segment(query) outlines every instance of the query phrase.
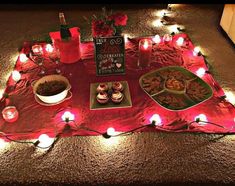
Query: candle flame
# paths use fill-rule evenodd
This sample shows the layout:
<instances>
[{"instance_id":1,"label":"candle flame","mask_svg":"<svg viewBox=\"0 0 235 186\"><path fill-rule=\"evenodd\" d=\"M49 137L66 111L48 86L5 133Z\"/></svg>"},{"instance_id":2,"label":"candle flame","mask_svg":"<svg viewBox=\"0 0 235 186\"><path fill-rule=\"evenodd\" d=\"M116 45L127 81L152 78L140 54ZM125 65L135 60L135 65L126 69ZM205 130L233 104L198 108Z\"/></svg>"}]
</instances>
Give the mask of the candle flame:
<instances>
[{"instance_id":1,"label":"candle flame","mask_svg":"<svg viewBox=\"0 0 235 186\"><path fill-rule=\"evenodd\" d=\"M143 44L144 49L147 49L149 45L148 46L148 41L145 40L144 45Z\"/></svg>"}]
</instances>

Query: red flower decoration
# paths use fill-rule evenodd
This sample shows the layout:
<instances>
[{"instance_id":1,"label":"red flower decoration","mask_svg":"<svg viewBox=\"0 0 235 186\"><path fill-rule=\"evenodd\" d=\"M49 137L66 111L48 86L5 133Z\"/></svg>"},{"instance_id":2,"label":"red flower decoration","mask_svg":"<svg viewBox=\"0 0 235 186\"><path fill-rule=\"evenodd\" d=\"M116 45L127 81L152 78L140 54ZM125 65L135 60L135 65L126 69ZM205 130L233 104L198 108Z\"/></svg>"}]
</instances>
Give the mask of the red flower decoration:
<instances>
[{"instance_id":1,"label":"red flower decoration","mask_svg":"<svg viewBox=\"0 0 235 186\"><path fill-rule=\"evenodd\" d=\"M97 21L92 21L92 33L93 37L103 37L112 36L114 32L113 28L105 23L104 21L100 20L95 20Z\"/></svg>"},{"instance_id":2,"label":"red flower decoration","mask_svg":"<svg viewBox=\"0 0 235 186\"><path fill-rule=\"evenodd\" d=\"M126 26L128 18L127 15L121 13L117 13L115 14L114 14L108 17L108 20L112 21L113 20L114 21L114 25L117 26Z\"/></svg>"}]
</instances>

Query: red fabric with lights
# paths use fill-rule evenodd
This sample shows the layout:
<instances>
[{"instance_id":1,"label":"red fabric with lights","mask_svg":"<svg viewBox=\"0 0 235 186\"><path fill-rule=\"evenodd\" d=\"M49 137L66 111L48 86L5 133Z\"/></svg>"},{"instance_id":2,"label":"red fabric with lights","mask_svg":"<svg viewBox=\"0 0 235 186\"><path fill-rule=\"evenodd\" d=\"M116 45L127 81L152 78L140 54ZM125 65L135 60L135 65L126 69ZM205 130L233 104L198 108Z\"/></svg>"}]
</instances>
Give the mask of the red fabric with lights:
<instances>
[{"instance_id":1,"label":"red fabric with lights","mask_svg":"<svg viewBox=\"0 0 235 186\"><path fill-rule=\"evenodd\" d=\"M155 102L143 91L139 85L139 80L140 76L152 70L155 70L161 67L174 65L181 66L195 73L196 70L201 67L208 69L203 56L193 57L192 52L194 47L187 35L183 34L174 35L173 42L180 36L184 37L189 40L189 48L182 51L174 48L163 45L156 50L156 47L152 56L151 68L144 70L137 70L136 66L138 57L138 38L133 39L126 44L126 75L98 77L96 75L94 56L94 49L93 42L82 43L81 48L82 60L76 63L70 64L60 64L60 69L62 70L62 74L68 78L72 86L72 98L58 105L49 107L38 104L35 100L31 85L32 81L40 78L38 74L40 70L34 63L30 61L22 63L18 60L14 68L22 73L22 80L15 85L10 76L8 81L6 91L10 96L11 105L15 105L19 112L19 119L13 123L6 123L0 115L0 131L4 132L14 139L30 139L38 138L39 134L46 133L53 137L56 132L61 132L65 125L61 120L62 114L67 110L71 111L75 116L76 123L70 122L71 130L65 131L64 136L77 135L98 135L97 133L77 128L80 126L86 127L105 133L108 127L113 127L117 131L125 132L149 123L149 118L156 113L160 115L163 125L161 129L152 127L141 129L141 131L160 131L158 130L182 132L226 133L228 130L208 124L204 126L200 126L196 123L192 124L189 130L186 124L194 120L195 116L202 114L207 115L207 120L221 125L230 130L231 134L235 132L234 125L235 108L232 104L218 97L225 95L222 89L210 74L205 74L203 78L212 88L214 93L212 98L192 108L182 111L170 111L163 108ZM110 109L104 110L91 110L89 105L90 89L90 83L112 81L120 81L122 80L128 81L133 106L130 108ZM55 73L55 64L47 62L47 74L51 74ZM0 104L0 110L4 108L5 104L3 100Z\"/></svg>"}]
</instances>

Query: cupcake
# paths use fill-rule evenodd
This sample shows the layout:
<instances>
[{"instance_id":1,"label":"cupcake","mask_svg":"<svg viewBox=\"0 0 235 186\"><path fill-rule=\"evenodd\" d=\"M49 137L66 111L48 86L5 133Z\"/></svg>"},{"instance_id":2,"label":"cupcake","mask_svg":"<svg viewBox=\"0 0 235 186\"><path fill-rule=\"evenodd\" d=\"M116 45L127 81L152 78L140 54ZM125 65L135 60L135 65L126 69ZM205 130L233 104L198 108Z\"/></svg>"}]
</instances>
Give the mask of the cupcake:
<instances>
[{"instance_id":1,"label":"cupcake","mask_svg":"<svg viewBox=\"0 0 235 186\"><path fill-rule=\"evenodd\" d=\"M105 83L100 83L97 88L97 92L99 93L102 92L106 92L108 89L108 85Z\"/></svg>"},{"instance_id":2,"label":"cupcake","mask_svg":"<svg viewBox=\"0 0 235 186\"><path fill-rule=\"evenodd\" d=\"M99 92L96 97L97 101L101 104L104 104L108 102L109 100L108 94L105 92Z\"/></svg>"},{"instance_id":3,"label":"cupcake","mask_svg":"<svg viewBox=\"0 0 235 186\"><path fill-rule=\"evenodd\" d=\"M111 100L115 103L119 103L123 100L124 96L120 91L115 91L117 92L113 92L111 98Z\"/></svg>"},{"instance_id":4,"label":"cupcake","mask_svg":"<svg viewBox=\"0 0 235 186\"><path fill-rule=\"evenodd\" d=\"M123 85L119 82L113 82L112 87L112 88L114 92L118 91L122 91L124 89Z\"/></svg>"}]
</instances>

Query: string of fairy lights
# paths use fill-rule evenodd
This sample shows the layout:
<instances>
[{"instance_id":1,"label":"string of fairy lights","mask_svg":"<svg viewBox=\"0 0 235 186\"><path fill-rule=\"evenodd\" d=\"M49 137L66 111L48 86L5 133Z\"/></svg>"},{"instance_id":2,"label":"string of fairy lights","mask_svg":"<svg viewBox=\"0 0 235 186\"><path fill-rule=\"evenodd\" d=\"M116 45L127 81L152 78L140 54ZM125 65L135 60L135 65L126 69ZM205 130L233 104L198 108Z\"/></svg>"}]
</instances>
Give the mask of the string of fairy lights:
<instances>
[{"instance_id":1,"label":"string of fairy lights","mask_svg":"<svg viewBox=\"0 0 235 186\"><path fill-rule=\"evenodd\" d=\"M47 134L41 134L36 141L28 141L16 140L12 139L9 135L3 132L0 132L0 136L3 136L6 140L18 143L30 144L40 149L48 149L54 146L55 143L61 136L66 130L71 130L70 123L75 124L77 130L83 130L95 133L102 136L106 139L116 137L128 135L136 131L140 131L141 129L148 128L153 128L157 130L172 132L182 131L182 129L168 129L163 126L162 120L159 114L153 114L151 118L149 119L149 123L140 125L140 126L124 132L117 131L112 127L108 128L105 132L102 132L86 127L81 123L77 123L76 120L75 115L69 111L65 111L61 117L61 121L55 124L54 129L54 137L50 138ZM186 129L190 129L195 122L199 127L203 127L208 125L212 125L224 129L223 135L227 134L231 134L230 132L234 129L234 125L230 129L219 124L208 121L206 115L202 114L197 115L192 122L185 122ZM169 25L164 19L169 14L169 11L172 11L172 5L168 3L167 10L160 11L160 15L162 19L158 20L153 23L156 26L165 25ZM220 97L221 99L232 103L235 99L232 93L228 94ZM18 71L14 70L12 73L13 80L17 82L21 79L21 75ZM193 56L202 56L205 58L206 56L202 54L199 47L195 47L193 51ZM211 73L203 68L199 68L197 72L196 72L199 77L201 77L206 73ZM21 62L25 62L29 59L23 52L19 55L19 59ZM177 32L181 32L185 30L178 26L175 26L171 34L173 35ZM59 123L64 123L64 129L59 132L57 127ZM51 45L47 44L45 49L49 52L52 50ZM154 37L155 42L159 41L159 35ZM1 137L0 139L0 144L5 142ZM208 65L208 63L205 59L206 65ZM58 112L63 112L63 109L60 111ZM235 123L235 117L234 120Z\"/></svg>"},{"instance_id":2,"label":"string of fairy lights","mask_svg":"<svg viewBox=\"0 0 235 186\"><path fill-rule=\"evenodd\" d=\"M33 141L29 141L15 140L13 139L3 132L0 132L0 134L8 140L13 142L27 144L31 144L40 149L48 149L54 146L54 144L61 136L65 130L70 130L70 123L74 123L77 131L80 130L84 130L95 133L102 136L107 139L112 137L116 137L128 135L134 132L139 131L142 129L147 128L153 128L157 130L159 130L171 132L176 132L181 130L179 129L167 129L163 127L162 128L163 124L161 118L158 114L154 114L149 120L149 124L144 124L140 126L124 132L117 131L112 127L108 128L106 132L102 132L86 127L81 124L77 124L75 119L75 115L73 114L69 111L65 111L62 116L60 122L59 122L55 125L54 138L50 138L47 134L41 134L36 141L32 142ZM210 124L224 129L225 131L223 135L231 133L229 132L234 128L229 129L219 124L207 121L207 120L206 116L201 114L195 117L195 120L187 123L184 125L190 130L190 126L194 123L196 123L200 126L204 126L208 124ZM64 127L62 131L58 132L57 125L60 123L64 123ZM79 135L74 135L77 136Z\"/></svg>"}]
</instances>

